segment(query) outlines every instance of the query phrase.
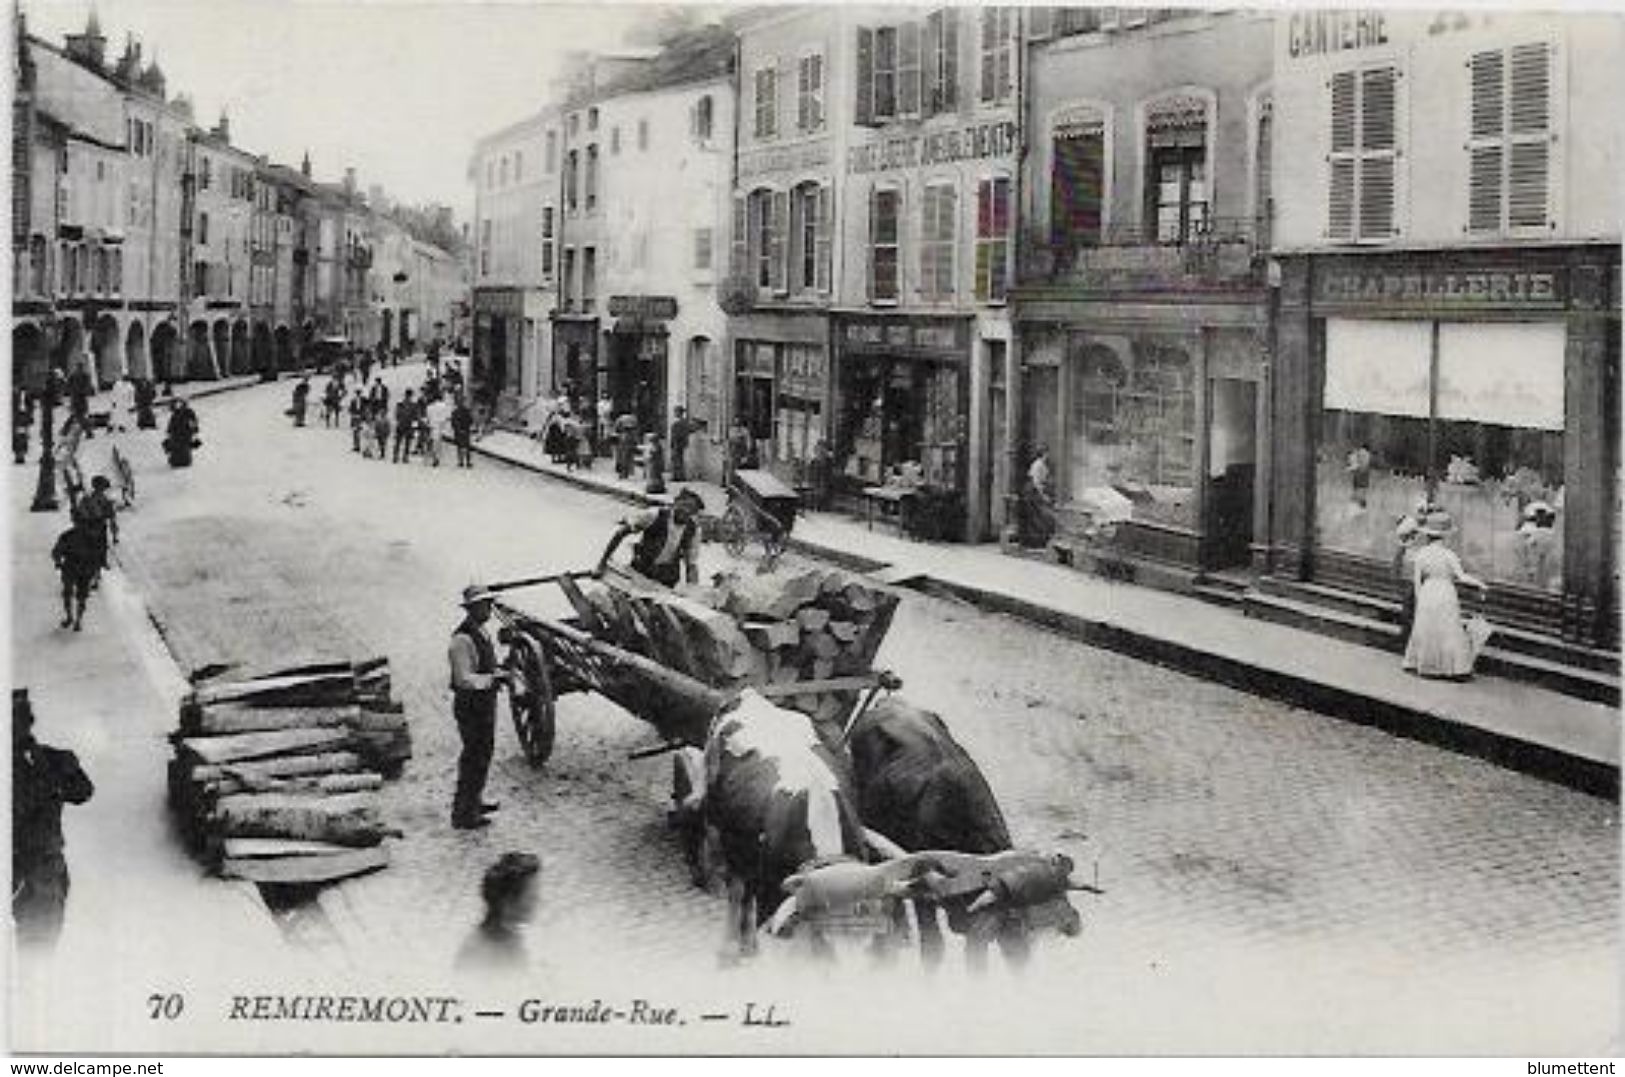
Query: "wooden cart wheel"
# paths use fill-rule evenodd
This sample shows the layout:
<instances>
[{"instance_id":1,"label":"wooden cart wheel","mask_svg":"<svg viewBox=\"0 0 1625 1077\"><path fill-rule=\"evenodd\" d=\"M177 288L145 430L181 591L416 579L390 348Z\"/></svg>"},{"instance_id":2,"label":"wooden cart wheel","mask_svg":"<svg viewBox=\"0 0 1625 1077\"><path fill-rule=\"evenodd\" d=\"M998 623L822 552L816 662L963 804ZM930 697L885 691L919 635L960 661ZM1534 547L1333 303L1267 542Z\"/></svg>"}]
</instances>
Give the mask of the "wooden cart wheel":
<instances>
[{"instance_id":1,"label":"wooden cart wheel","mask_svg":"<svg viewBox=\"0 0 1625 1077\"><path fill-rule=\"evenodd\" d=\"M515 731L528 762L537 768L547 761L553 750L556 731L556 702L547 658L542 648L531 638L518 634L510 645L505 665L515 676L509 687L509 703Z\"/></svg>"},{"instance_id":2,"label":"wooden cart wheel","mask_svg":"<svg viewBox=\"0 0 1625 1077\"><path fill-rule=\"evenodd\" d=\"M737 505L730 504L719 522L719 536L724 546L733 557L740 557L744 553L750 526L744 515Z\"/></svg>"}]
</instances>

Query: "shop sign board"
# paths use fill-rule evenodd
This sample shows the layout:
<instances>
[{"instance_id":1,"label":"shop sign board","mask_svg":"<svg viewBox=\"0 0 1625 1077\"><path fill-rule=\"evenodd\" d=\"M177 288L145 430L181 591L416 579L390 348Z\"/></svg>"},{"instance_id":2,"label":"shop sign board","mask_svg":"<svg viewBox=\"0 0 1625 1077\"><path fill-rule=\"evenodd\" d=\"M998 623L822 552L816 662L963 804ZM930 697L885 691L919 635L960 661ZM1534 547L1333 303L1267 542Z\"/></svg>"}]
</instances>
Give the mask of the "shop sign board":
<instances>
[{"instance_id":1,"label":"shop sign board","mask_svg":"<svg viewBox=\"0 0 1625 1077\"><path fill-rule=\"evenodd\" d=\"M849 318L841 323L840 338L843 347L850 351L871 352L897 352L960 360L968 353L970 320L921 319L904 317Z\"/></svg>"},{"instance_id":2,"label":"shop sign board","mask_svg":"<svg viewBox=\"0 0 1625 1077\"><path fill-rule=\"evenodd\" d=\"M671 321L678 315L678 304L675 297L654 295L616 295L609 298L608 313L611 318L623 318L639 322Z\"/></svg>"},{"instance_id":3,"label":"shop sign board","mask_svg":"<svg viewBox=\"0 0 1625 1077\"><path fill-rule=\"evenodd\" d=\"M1562 309L1566 301L1563 275L1557 271L1536 269L1491 269L1483 270L1327 268L1316 275L1315 302L1342 305L1401 304L1460 309L1511 307L1538 309Z\"/></svg>"},{"instance_id":4,"label":"shop sign board","mask_svg":"<svg viewBox=\"0 0 1625 1077\"><path fill-rule=\"evenodd\" d=\"M910 134L884 139L850 148L847 173L855 175L1010 156L1016 151L1017 125L1007 120L974 124L949 130Z\"/></svg>"}]
</instances>

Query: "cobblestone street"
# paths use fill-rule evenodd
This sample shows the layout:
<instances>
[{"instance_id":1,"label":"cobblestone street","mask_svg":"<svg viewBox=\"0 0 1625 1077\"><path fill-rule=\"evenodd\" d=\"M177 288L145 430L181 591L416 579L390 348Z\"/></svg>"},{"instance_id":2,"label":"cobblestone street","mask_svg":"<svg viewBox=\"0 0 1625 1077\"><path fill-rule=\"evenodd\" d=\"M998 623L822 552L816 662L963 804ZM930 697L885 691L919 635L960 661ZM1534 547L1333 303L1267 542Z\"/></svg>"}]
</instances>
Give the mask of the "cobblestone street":
<instances>
[{"instance_id":1,"label":"cobblestone street","mask_svg":"<svg viewBox=\"0 0 1625 1077\"><path fill-rule=\"evenodd\" d=\"M1020 845L1066 850L1108 893L1081 896L1085 935L1050 945L1021 985L994 972L1004 1003L1034 1022L1033 1051L1601 1051L1617 1045L1619 893L1617 805L1461 756L1292 708L1068 641L951 601L908 593L879 661L902 676L908 699L939 711L987 773ZM205 445L192 471L164 467L155 435L125 435L141 482L140 505L124 517L123 564L183 669L244 660L259 664L320 654L388 655L412 724L416 757L384 794L388 818L405 832L388 870L338 888L290 933L336 975L441 970L478 912L477 878L498 853L518 847L545 857L545 896L534 935L551 983L589 983L613 968L624 992L632 964L674 990L737 989L755 974L717 971L723 903L694 889L663 819L670 767L665 757L629 762L627 752L656 742L651 729L602 699L574 696L561 703L558 747L545 769L530 769L504 728L489 794L504 805L491 829L466 835L446 826L457 744L446 686L445 645L462 585L591 565L626 506L482 460L473 471L367 461L351 451L348 431L288 427L283 384L199 402ZM1002 1010L974 987L978 1007L957 1032L843 1027L841 1048L969 1050ZM819 1031L842 1021L832 1005L809 1015L771 1049L817 1048ZM944 975L945 1001L919 1002L938 1022L954 1021L957 977ZM707 546L704 570L727 568L727 554Z\"/></svg>"}]
</instances>

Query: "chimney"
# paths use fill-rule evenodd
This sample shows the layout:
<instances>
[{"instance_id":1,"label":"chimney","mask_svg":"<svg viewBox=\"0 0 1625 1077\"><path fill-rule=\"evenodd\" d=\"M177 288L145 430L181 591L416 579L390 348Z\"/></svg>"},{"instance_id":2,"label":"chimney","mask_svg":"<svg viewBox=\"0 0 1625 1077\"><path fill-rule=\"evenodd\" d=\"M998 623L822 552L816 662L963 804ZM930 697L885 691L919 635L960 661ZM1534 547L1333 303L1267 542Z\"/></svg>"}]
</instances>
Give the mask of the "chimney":
<instances>
[{"instance_id":1,"label":"chimney","mask_svg":"<svg viewBox=\"0 0 1625 1077\"><path fill-rule=\"evenodd\" d=\"M303 176L308 179L312 177L312 169L310 156L307 149L303 156L300 170Z\"/></svg>"},{"instance_id":2,"label":"chimney","mask_svg":"<svg viewBox=\"0 0 1625 1077\"><path fill-rule=\"evenodd\" d=\"M346 193L353 196L356 192L357 183L356 170L352 167L346 167L344 174L344 188Z\"/></svg>"},{"instance_id":3,"label":"chimney","mask_svg":"<svg viewBox=\"0 0 1625 1077\"><path fill-rule=\"evenodd\" d=\"M226 111L223 108L213 132L222 142L230 143L230 131L229 118Z\"/></svg>"},{"instance_id":4,"label":"chimney","mask_svg":"<svg viewBox=\"0 0 1625 1077\"><path fill-rule=\"evenodd\" d=\"M70 58L98 72L104 69L106 39L102 34L96 9L92 6L84 31L79 34L65 36L65 50Z\"/></svg>"}]
</instances>

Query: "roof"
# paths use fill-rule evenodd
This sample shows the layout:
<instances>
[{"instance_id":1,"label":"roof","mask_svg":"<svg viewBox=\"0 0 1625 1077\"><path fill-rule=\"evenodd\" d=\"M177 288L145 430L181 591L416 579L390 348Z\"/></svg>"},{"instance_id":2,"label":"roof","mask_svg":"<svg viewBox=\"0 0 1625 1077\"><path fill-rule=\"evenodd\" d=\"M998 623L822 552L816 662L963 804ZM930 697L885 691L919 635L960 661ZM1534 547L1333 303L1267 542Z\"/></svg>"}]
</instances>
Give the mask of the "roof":
<instances>
[{"instance_id":1,"label":"roof","mask_svg":"<svg viewBox=\"0 0 1625 1077\"><path fill-rule=\"evenodd\" d=\"M670 40L659 53L637 68L605 84L593 96L599 98L656 90L724 77L731 73L736 44L733 32L727 27L712 25L690 31Z\"/></svg>"}]
</instances>

